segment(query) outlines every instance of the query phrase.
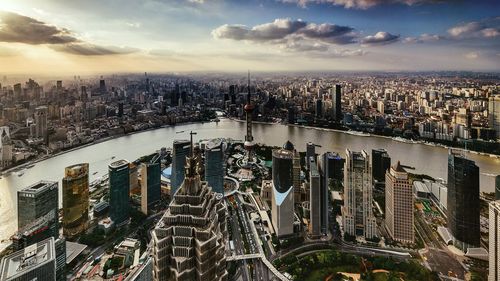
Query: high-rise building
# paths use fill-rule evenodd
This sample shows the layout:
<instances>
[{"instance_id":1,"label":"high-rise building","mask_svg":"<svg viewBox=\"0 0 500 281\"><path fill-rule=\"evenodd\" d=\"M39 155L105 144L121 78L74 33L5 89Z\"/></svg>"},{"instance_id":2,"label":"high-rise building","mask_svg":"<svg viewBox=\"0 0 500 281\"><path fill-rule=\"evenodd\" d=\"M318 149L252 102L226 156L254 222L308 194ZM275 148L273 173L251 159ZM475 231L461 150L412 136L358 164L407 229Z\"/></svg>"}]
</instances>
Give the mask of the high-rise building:
<instances>
[{"instance_id":1,"label":"high-rise building","mask_svg":"<svg viewBox=\"0 0 500 281\"><path fill-rule=\"evenodd\" d=\"M310 169L309 165L310 163L309 159L312 157L315 159L316 159L316 154L315 149L316 145L311 142L308 142L306 145L306 163L307 169Z\"/></svg>"},{"instance_id":2,"label":"high-rise building","mask_svg":"<svg viewBox=\"0 0 500 281\"><path fill-rule=\"evenodd\" d=\"M64 280L65 276L64 271L66 260L65 238L59 236L59 228L58 211L59 207L58 186L58 182L46 181L40 181L18 192L18 229L24 231L30 231L37 236L26 239L20 243L17 243L19 249L32 243L41 242L37 239L44 239L50 237L55 238L56 270L57 280Z\"/></svg>"},{"instance_id":3,"label":"high-rise building","mask_svg":"<svg viewBox=\"0 0 500 281\"><path fill-rule=\"evenodd\" d=\"M130 181L129 166L129 162L125 160L119 160L114 162L109 165L109 215L112 221L118 226L122 225L128 222L129 218Z\"/></svg>"},{"instance_id":4,"label":"high-rise building","mask_svg":"<svg viewBox=\"0 0 500 281\"><path fill-rule=\"evenodd\" d=\"M465 252L469 248L480 247L480 207L479 168L474 162L450 151L448 158L448 182L447 207L448 227L453 238L454 245Z\"/></svg>"},{"instance_id":5,"label":"high-rise building","mask_svg":"<svg viewBox=\"0 0 500 281\"><path fill-rule=\"evenodd\" d=\"M0 128L0 167L6 167L11 165L12 164L13 156L14 156L13 151L14 146L12 140L11 142L9 131L9 127L7 126L3 126L1 127Z\"/></svg>"},{"instance_id":6,"label":"high-rise building","mask_svg":"<svg viewBox=\"0 0 500 281\"><path fill-rule=\"evenodd\" d=\"M150 207L155 203L161 200L161 168L160 163L156 162L152 163L142 163L140 168L141 180L141 211L147 215Z\"/></svg>"},{"instance_id":7,"label":"high-rise building","mask_svg":"<svg viewBox=\"0 0 500 281\"><path fill-rule=\"evenodd\" d=\"M58 193L58 183L50 181L40 181L22 190L17 192L18 204L18 228L20 229L41 217L46 215L51 211L58 215L58 204L59 200ZM48 224L48 234L56 239L59 237L59 229L58 216L56 215Z\"/></svg>"},{"instance_id":8,"label":"high-rise building","mask_svg":"<svg viewBox=\"0 0 500 281\"><path fill-rule=\"evenodd\" d=\"M301 172L300 157L299 153L296 151L294 145L289 141L288 141L283 145L283 149L293 152L293 160L292 179L294 190L294 202L297 203L302 202L301 194L301 187L300 174Z\"/></svg>"},{"instance_id":9,"label":"high-rise building","mask_svg":"<svg viewBox=\"0 0 500 281\"><path fill-rule=\"evenodd\" d=\"M254 152L255 154L254 147L254 141L252 133L252 117L254 109L254 105L251 102L250 79L250 73L248 73L247 95L247 99L246 104L244 107L244 111L246 112L246 122L247 130L246 132L244 145L247 152L246 158L246 162L251 164L254 160Z\"/></svg>"},{"instance_id":10,"label":"high-rise building","mask_svg":"<svg viewBox=\"0 0 500 281\"><path fill-rule=\"evenodd\" d=\"M373 180L376 182L384 182L385 180L385 176L388 169L390 168L391 164L391 159L389 155L385 149L373 149L372 152L372 172Z\"/></svg>"},{"instance_id":11,"label":"high-rise building","mask_svg":"<svg viewBox=\"0 0 500 281\"><path fill-rule=\"evenodd\" d=\"M315 117L318 118L322 118L323 116L323 101L321 99L317 99L315 105Z\"/></svg>"},{"instance_id":12,"label":"high-rise building","mask_svg":"<svg viewBox=\"0 0 500 281\"><path fill-rule=\"evenodd\" d=\"M325 181L327 188L330 180L342 181L344 176L343 172L345 160L338 153L334 152L327 152L323 154L323 170Z\"/></svg>"},{"instance_id":13,"label":"high-rise building","mask_svg":"<svg viewBox=\"0 0 500 281\"><path fill-rule=\"evenodd\" d=\"M412 186L409 181L408 173L403 169L399 162L393 167L392 167L386 172L385 187L385 225L388 232L392 239L399 242L408 243L413 243L414 241L413 194Z\"/></svg>"},{"instance_id":14,"label":"high-rise building","mask_svg":"<svg viewBox=\"0 0 500 281\"><path fill-rule=\"evenodd\" d=\"M287 236L293 234L294 210L294 198L292 177L293 173L293 152L283 149L279 149L277 150L273 150L272 155L272 179L273 183L272 214L272 222L277 236L280 237Z\"/></svg>"},{"instance_id":15,"label":"high-rise building","mask_svg":"<svg viewBox=\"0 0 500 281\"><path fill-rule=\"evenodd\" d=\"M500 96L493 96L489 98L489 107L488 111L489 121L490 128L494 129L496 133L496 138L500 140Z\"/></svg>"},{"instance_id":16,"label":"high-rise building","mask_svg":"<svg viewBox=\"0 0 500 281\"><path fill-rule=\"evenodd\" d=\"M227 235L226 222L227 210L222 200L223 196L212 191L206 181L201 181L199 162L192 153L187 161L185 178L179 190L175 193L167 210L152 232L154 280L158 281L175 280L227 280L228 276L226 268L225 245L227 241Z\"/></svg>"},{"instance_id":17,"label":"high-rise building","mask_svg":"<svg viewBox=\"0 0 500 281\"><path fill-rule=\"evenodd\" d=\"M182 183L184 179L184 167L186 163L186 158L189 154L190 148L190 142L187 140L175 140L173 144L172 168L171 183L171 190L170 194L172 199L173 196Z\"/></svg>"},{"instance_id":18,"label":"high-rise building","mask_svg":"<svg viewBox=\"0 0 500 281\"><path fill-rule=\"evenodd\" d=\"M345 232L352 236L363 236L369 239L377 236L376 229L376 221L372 211L372 182L370 162L370 157L364 150L360 152L356 152L346 149L346 160L344 170L344 206L342 212Z\"/></svg>"},{"instance_id":19,"label":"high-rise building","mask_svg":"<svg viewBox=\"0 0 500 281\"><path fill-rule=\"evenodd\" d=\"M46 141L47 133L47 126L48 108L45 106L40 106L35 109L34 117L35 121L35 137L39 138L43 138L45 142Z\"/></svg>"},{"instance_id":20,"label":"high-rise building","mask_svg":"<svg viewBox=\"0 0 500 281\"><path fill-rule=\"evenodd\" d=\"M102 78L99 82L99 92L102 94L106 93L106 86L104 78L103 80Z\"/></svg>"},{"instance_id":21,"label":"high-rise building","mask_svg":"<svg viewBox=\"0 0 500 281\"><path fill-rule=\"evenodd\" d=\"M314 238L316 237L320 237L322 229L321 227L322 221L322 214L321 210L322 200L323 195L321 191L321 178L316 161L313 157L308 159L310 166L309 176L310 194L310 212L309 231L309 235Z\"/></svg>"},{"instance_id":22,"label":"high-rise building","mask_svg":"<svg viewBox=\"0 0 500 281\"><path fill-rule=\"evenodd\" d=\"M63 232L66 238L71 239L85 231L87 229L89 216L88 210L89 208L89 163L83 163L70 166L65 169L65 176L62 181L63 213L63 218L62 222L63 226Z\"/></svg>"},{"instance_id":23,"label":"high-rise building","mask_svg":"<svg viewBox=\"0 0 500 281\"><path fill-rule=\"evenodd\" d=\"M211 186L213 191L219 193L224 193L224 151L223 144L221 139L213 139L207 143L205 151L205 181L207 181L209 186Z\"/></svg>"},{"instance_id":24,"label":"high-rise building","mask_svg":"<svg viewBox=\"0 0 500 281\"><path fill-rule=\"evenodd\" d=\"M48 238L48 239L38 242L4 257L2 260L0 270L0 280L5 281L22 281L33 280L56 281L56 261L55 242L53 237Z\"/></svg>"},{"instance_id":25,"label":"high-rise building","mask_svg":"<svg viewBox=\"0 0 500 281\"><path fill-rule=\"evenodd\" d=\"M342 117L341 98L341 85L337 85L339 84L335 85L335 89L333 93L332 94L332 104L333 102L332 111L332 115L335 121L339 122L342 121L343 115Z\"/></svg>"},{"instance_id":26,"label":"high-rise building","mask_svg":"<svg viewBox=\"0 0 500 281\"><path fill-rule=\"evenodd\" d=\"M496 200L500 200L500 175L497 175L495 179L495 198Z\"/></svg>"},{"instance_id":27,"label":"high-rise building","mask_svg":"<svg viewBox=\"0 0 500 281\"><path fill-rule=\"evenodd\" d=\"M489 260L489 272L488 281L496 281L500 280L500 200L489 202Z\"/></svg>"}]
</instances>

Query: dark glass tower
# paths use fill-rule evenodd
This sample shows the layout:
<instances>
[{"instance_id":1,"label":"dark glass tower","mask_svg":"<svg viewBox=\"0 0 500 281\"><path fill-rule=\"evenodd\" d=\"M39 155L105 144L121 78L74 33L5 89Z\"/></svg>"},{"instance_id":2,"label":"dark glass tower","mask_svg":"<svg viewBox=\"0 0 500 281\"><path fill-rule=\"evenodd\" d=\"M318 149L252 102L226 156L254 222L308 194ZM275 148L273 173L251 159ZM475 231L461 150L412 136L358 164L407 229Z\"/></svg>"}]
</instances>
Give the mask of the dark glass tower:
<instances>
[{"instance_id":1,"label":"dark glass tower","mask_svg":"<svg viewBox=\"0 0 500 281\"><path fill-rule=\"evenodd\" d=\"M498 175L496 176L495 185L495 198L496 200L500 200L500 175Z\"/></svg>"},{"instance_id":2,"label":"dark glass tower","mask_svg":"<svg viewBox=\"0 0 500 281\"><path fill-rule=\"evenodd\" d=\"M219 139L214 139L207 143L205 154L205 179L212 188L213 191L219 193L224 193L224 154L222 141Z\"/></svg>"},{"instance_id":3,"label":"dark glass tower","mask_svg":"<svg viewBox=\"0 0 500 281\"><path fill-rule=\"evenodd\" d=\"M172 170L171 181L171 189L170 194L172 199L177 190L183 182L185 174L184 172L184 168L186 164L186 158L189 154L190 150L190 140L175 140L173 144Z\"/></svg>"},{"instance_id":4,"label":"dark glass tower","mask_svg":"<svg viewBox=\"0 0 500 281\"><path fill-rule=\"evenodd\" d=\"M114 162L109 165L109 215L111 219L116 225L120 225L126 222L129 218L129 193L130 185L129 162L125 160L119 160Z\"/></svg>"},{"instance_id":5,"label":"dark glass tower","mask_svg":"<svg viewBox=\"0 0 500 281\"><path fill-rule=\"evenodd\" d=\"M18 228L22 229L38 219L52 212L56 214L55 216L51 216L51 218L47 225L48 229L47 231L48 235L54 237L56 240L59 236L58 207L59 206L58 187L58 183L50 181L40 181L18 192Z\"/></svg>"},{"instance_id":6,"label":"dark glass tower","mask_svg":"<svg viewBox=\"0 0 500 281\"><path fill-rule=\"evenodd\" d=\"M372 152L372 172L373 180L374 180L378 182L385 182L385 177L386 171L390 168L391 164L391 159L389 155L385 149L373 149Z\"/></svg>"},{"instance_id":7,"label":"dark glass tower","mask_svg":"<svg viewBox=\"0 0 500 281\"><path fill-rule=\"evenodd\" d=\"M464 251L471 247L480 247L480 220L479 169L474 162L452 152L449 153L448 160L448 192L447 197L448 227L454 239L454 245Z\"/></svg>"},{"instance_id":8,"label":"dark glass tower","mask_svg":"<svg viewBox=\"0 0 500 281\"><path fill-rule=\"evenodd\" d=\"M325 178L325 183L328 183L328 180L334 179L335 180L339 180L339 181L343 180L343 171L345 160L345 159L341 157L338 153L332 152L327 152L323 154L323 170Z\"/></svg>"},{"instance_id":9,"label":"dark glass tower","mask_svg":"<svg viewBox=\"0 0 500 281\"><path fill-rule=\"evenodd\" d=\"M286 193L293 185L293 153L290 151L282 149L273 151L272 170L272 177L274 186L279 193Z\"/></svg>"}]
</instances>

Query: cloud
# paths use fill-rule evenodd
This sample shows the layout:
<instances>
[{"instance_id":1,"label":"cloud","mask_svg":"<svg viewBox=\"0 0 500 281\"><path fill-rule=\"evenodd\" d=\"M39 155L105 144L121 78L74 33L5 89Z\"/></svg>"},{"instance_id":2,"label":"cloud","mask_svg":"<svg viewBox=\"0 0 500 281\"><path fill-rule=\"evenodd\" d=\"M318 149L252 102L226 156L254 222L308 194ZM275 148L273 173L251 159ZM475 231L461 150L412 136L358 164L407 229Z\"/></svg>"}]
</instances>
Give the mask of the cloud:
<instances>
[{"instance_id":1,"label":"cloud","mask_svg":"<svg viewBox=\"0 0 500 281\"><path fill-rule=\"evenodd\" d=\"M0 42L13 43L20 43L34 45L48 45L54 50L76 55L89 56L105 55L128 54L139 50L127 47L100 46L85 42L79 39L69 30L64 28L60 28L32 18L11 12L0 11Z\"/></svg>"},{"instance_id":2,"label":"cloud","mask_svg":"<svg viewBox=\"0 0 500 281\"><path fill-rule=\"evenodd\" d=\"M32 18L24 16L15 13L0 11L0 42L13 42L31 44L35 45L42 44L61 44L77 42L78 40L73 36L69 30L65 29L61 29L55 26L50 25Z\"/></svg>"},{"instance_id":3,"label":"cloud","mask_svg":"<svg viewBox=\"0 0 500 281\"><path fill-rule=\"evenodd\" d=\"M445 39L444 38L443 36L434 34L430 34L424 33L417 37L407 37L403 39L403 42L406 43L422 43L433 42L441 40Z\"/></svg>"},{"instance_id":4,"label":"cloud","mask_svg":"<svg viewBox=\"0 0 500 281\"><path fill-rule=\"evenodd\" d=\"M367 9L377 5L386 4L401 4L410 6L415 5L431 3L437 3L444 2L444 0L281 0L282 2L289 3L295 3L302 7L306 7L309 3L316 4L330 4L340 6L342 6L346 8Z\"/></svg>"},{"instance_id":5,"label":"cloud","mask_svg":"<svg viewBox=\"0 0 500 281\"><path fill-rule=\"evenodd\" d=\"M54 45L50 47L57 51L71 54L75 55L88 56L117 55L122 54L128 54L137 52L139 50L135 48L125 47L105 46L101 46L85 43L81 43L77 44L70 44Z\"/></svg>"},{"instance_id":6,"label":"cloud","mask_svg":"<svg viewBox=\"0 0 500 281\"><path fill-rule=\"evenodd\" d=\"M466 23L463 23L448 29L448 34L453 38L457 39L480 38L492 38L500 36L500 17L496 17L479 21L475 21Z\"/></svg>"},{"instance_id":7,"label":"cloud","mask_svg":"<svg viewBox=\"0 0 500 281\"><path fill-rule=\"evenodd\" d=\"M212 31L212 37L219 39L228 39L240 41L261 42L266 42L282 44L291 40L304 39L317 40L332 44L347 44L354 43L356 36L352 27L326 23L320 24L310 23L300 20L293 20L289 18L283 19L276 19L272 22L249 27L244 25L230 25L226 24L217 28Z\"/></svg>"},{"instance_id":8,"label":"cloud","mask_svg":"<svg viewBox=\"0 0 500 281\"><path fill-rule=\"evenodd\" d=\"M370 46L373 45L383 45L393 43L399 40L400 36L398 35L394 35L387 32L379 31L374 35L370 35L365 37L361 39L361 44Z\"/></svg>"},{"instance_id":9,"label":"cloud","mask_svg":"<svg viewBox=\"0 0 500 281\"><path fill-rule=\"evenodd\" d=\"M479 56L480 55L479 52L476 52L472 51L474 52L470 52L466 54L465 53L465 57L468 59L477 59Z\"/></svg>"}]
</instances>

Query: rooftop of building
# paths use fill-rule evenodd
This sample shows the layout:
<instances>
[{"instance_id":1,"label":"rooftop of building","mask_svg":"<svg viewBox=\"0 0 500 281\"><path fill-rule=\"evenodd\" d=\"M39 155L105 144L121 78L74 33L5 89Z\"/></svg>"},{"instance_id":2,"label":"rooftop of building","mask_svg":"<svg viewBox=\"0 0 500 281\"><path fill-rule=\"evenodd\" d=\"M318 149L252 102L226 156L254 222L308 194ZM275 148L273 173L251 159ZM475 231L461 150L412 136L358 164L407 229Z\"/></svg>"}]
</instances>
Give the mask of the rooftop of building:
<instances>
[{"instance_id":1,"label":"rooftop of building","mask_svg":"<svg viewBox=\"0 0 500 281\"><path fill-rule=\"evenodd\" d=\"M52 260L55 260L55 247L53 238L50 238L29 246L19 251L13 253L7 256L2 259L0 280L5 280L9 278L13 278L31 270L36 267Z\"/></svg>"},{"instance_id":2,"label":"rooftop of building","mask_svg":"<svg viewBox=\"0 0 500 281\"><path fill-rule=\"evenodd\" d=\"M325 155L326 158L329 159L333 159L338 160L343 158L338 153L334 152L326 152Z\"/></svg>"},{"instance_id":3,"label":"rooftop of building","mask_svg":"<svg viewBox=\"0 0 500 281\"><path fill-rule=\"evenodd\" d=\"M272 153L273 157L277 158L288 159L293 159L293 152L288 150L282 149L274 149Z\"/></svg>"},{"instance_id":4,"label":"rooftop of building","mask_svg":"<svg viewBox=\"0 0 500 281\"><path fill-rule=\"evenodd\" d=\"M206 150L210 150L214 149L221 148L222 144L222 139L216 138L217 139L212 139L207 142L206 145Z\"/></svg>"},{"instance_id":5,"label":"rooftop of building","mask_svg":"<svg viewBox=\"0 0 500 281\"><path fill-rule=\"evenodd\" d=\"M111 163L109 166L111 168L119 168L124 166L128 166L129 165L129 161L122 159Z\"/></svg>"},{"instance_id":6,"label":"rooftop of building","mask_svg":"<svg viewBox=\"0 0 500 281\"><path fill-rule=\"evenodd\" d=\"M39 181L25 188L18 192L27 193L32 193L34 194L39 193L51 188L57 187L58 183L54 181Z\"/></svg>"}]
</instances>

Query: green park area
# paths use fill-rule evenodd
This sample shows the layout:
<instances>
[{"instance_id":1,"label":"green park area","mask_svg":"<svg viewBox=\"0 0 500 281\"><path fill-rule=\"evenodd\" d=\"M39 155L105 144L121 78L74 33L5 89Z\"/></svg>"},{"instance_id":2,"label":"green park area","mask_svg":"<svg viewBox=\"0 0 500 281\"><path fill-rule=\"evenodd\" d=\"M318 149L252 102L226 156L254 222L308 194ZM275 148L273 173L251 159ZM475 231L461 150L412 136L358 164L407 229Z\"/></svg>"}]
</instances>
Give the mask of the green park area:
<instances>
[{"instance_id":1,"label":"green park area","mask_svg":"<svg viewBox=\"0 0 500 281\"><path fill-rule=\"evenodd\" d=\"M398 261L392 258L380 257L373 257L365 258L357 255L342 253L333 249L312 253L301 257L289 256L274 261L275 266L282 272L287 272L292 275L293 280L316 281L328 280L332 281L353 280L339 273L343 272L360 274L361 280L366 281L391 281L395 280L416 281L427 280L431 281L439 279L436 274L429 271L422 266L415 260L404 261Z\"/></svg>"}]
</instances>

